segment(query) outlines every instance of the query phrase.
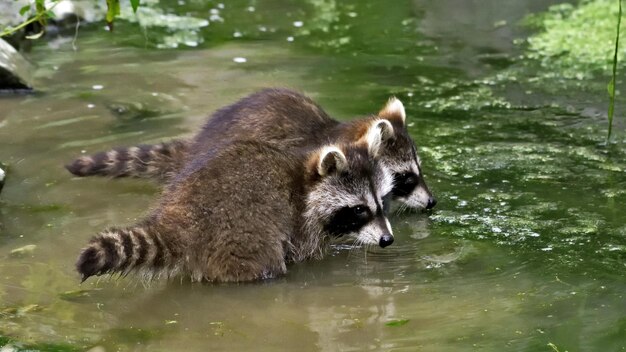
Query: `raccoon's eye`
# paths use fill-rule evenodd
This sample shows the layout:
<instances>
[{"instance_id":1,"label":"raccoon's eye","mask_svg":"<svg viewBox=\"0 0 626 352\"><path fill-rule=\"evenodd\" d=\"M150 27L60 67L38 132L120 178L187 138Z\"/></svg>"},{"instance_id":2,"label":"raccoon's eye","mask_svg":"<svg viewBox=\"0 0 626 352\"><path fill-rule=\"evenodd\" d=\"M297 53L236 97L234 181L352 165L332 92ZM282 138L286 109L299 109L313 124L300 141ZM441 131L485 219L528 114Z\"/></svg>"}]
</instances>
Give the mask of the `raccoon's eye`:
<instances>
[{"instance_id":1,"label":"raccoon's eye","mask_svg":"<svg viewBox=\"0 0 626 352\"><path fill-rule=\"evenodd\" d=\"M399 197L404 197L410 194L415 188L419 182L419 176L412 172L406 172L404 173L396 173L394 176L394 186L392 191L394 196Z\"/></svg>"},{"instance_id":2,"label":"raccoon's eye","mask_svg":"<svg viewBox=\"0 0 626 352\"><path fill-rule=\"evenodd\" d=\"M369 209L367 207L359 205L353 208L354 215L358 217L359 218L367 217Z\"/></svg>"},{"instance_id":3,"label":"raccoon's eye","mask_svg":"<svg viewBox=\"0 0 626 352\"><path fill-rule=\"evenodd\" d=\"M405 172L407 173L402 173L400 176L400 181L401 181L403 185L417 185L419 181L418 177L415 173L411 172Z\"/></svg>"},{"instance_id":4,"label":"raccoon's eye","mask_svg":"<svg viewBox=\"0 0 626 352\"><path fill-rule=\"evenodd\" d=\"M347 207L342 208L333 214L328 223L326 224L325 229L331 234L339 237L345 234L352 233L357 231L371 220L372 216L370 209L366 206L362 205L357 205L359 206Z\"/></svg>"}]
</instances>

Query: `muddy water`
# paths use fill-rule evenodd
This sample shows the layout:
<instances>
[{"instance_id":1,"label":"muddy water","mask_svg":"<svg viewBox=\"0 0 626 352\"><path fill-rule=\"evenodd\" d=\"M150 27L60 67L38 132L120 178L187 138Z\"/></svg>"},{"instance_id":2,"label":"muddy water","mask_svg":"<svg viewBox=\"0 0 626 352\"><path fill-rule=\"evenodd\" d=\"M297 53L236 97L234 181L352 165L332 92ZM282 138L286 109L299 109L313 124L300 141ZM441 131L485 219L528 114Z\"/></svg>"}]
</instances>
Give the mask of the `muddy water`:
<instances>
[{"instance_id":1,"label":"muddy water","mask_svg":"<svg viewBox=\"0 0 626 352\"><path fill-rule=\"evenodd\" d=\"M13 348L63 351L86 350L97 345L107 351L303 350L544 351L586 351L614 351L626 349L626 263L626 158L623 123L617 123L614 143L604 147L605 77L599 77L587 87L555 77L552 85L537 84L533 63L519 58L525 47L512 41L533 34L516 24L526 14L546 10L546 1L400 1L391 9L386 2L280 1L257 2L234 1L221 8L216 2L167 3L162 6L170 13L216 18L195 34L205 41L170 49L156 49L167 30L142 32L135 25L121 22L113 36L97 26L82 28L73 50L71 36L37 43L29 56L36 63L40 94L0 99L0 161L8 165L7 183L0 197L0 342ZM79 250L93 234L108 226L130 224L147 212L160 190L155 184L134 180L76 179L61 167L77 155L140 142L154 142L192 134L210 112L264 86L287 86L307 92L335 116L343 119L376 111L392 93L404 100L429 182L440 202L432 214L393 214L396 243L387 249L335 248L325 260L292 265L286 277L257 284L214 285L156 282L144 284L131 277L95 280L80 284L72 265Z\"/></svg>"}]
</instances>

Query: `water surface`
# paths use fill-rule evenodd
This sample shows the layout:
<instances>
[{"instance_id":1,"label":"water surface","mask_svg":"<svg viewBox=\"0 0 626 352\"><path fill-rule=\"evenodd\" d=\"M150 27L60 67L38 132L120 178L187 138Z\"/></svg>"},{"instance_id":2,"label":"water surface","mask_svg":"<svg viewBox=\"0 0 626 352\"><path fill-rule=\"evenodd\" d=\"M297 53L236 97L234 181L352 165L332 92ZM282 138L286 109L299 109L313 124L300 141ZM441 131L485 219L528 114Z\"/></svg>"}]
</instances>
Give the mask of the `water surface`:
<instances>
[{"instance_id":1,"label":"water surface","mask_svg":"<svg viewBox=\"0 0 626 352\"><path fill-rule=\"evenodd\" d=\"M524 57L523 39L534 33L517 23L526 15L547 10L547 1L398 1L392 7L385 1L273 0L269 1L195 2L161 2L167 13L209 18L209 26L191 29L192 34L171 29L140 30L137 25L120 21L112 35L97 25L82 27L73 50L71 36L36 43L29 57L36 65L39 94L0 98L0 161L8 165L7 183L0 197L0 343L23 349L76 351L99 346L107 351L303 350L318 351L406 350L439 351L479 350L552 351L551 343L560 351L617 351L626 349L626 216L626 158L623 121L618 116L614 143L604 147L607 78L600 74L583 82L557 76L547 81L541 65ZM261 283L236 285L209 285L157 282L144 285L131 277L91 280L81 285L72 265L80 249L92 235L109 226L134 223L153 205L160 187L141 180L74 179L62 167L76 156L120 145L155 142L191 135L212 111L266 86L286 86L306 92L340 120L376 112L391 94L398 96L406 105L410 130L418 146L429 184L440 200L432 214L393 214L396 242L389 248L335 248L325 260L292 265L286 277ZM174 40L178 49L162 49ZM182 34L185 40L163 39Z\"/></svg>"}]
</instances>

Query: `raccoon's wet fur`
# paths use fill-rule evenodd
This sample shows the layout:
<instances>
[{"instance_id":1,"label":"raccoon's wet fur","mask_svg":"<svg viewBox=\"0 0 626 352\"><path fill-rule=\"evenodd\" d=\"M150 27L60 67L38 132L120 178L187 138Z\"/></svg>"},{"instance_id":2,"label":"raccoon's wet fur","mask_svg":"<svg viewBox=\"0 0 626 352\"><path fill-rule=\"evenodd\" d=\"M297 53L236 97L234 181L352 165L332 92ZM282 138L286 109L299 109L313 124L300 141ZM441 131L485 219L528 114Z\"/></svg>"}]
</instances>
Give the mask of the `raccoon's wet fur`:
<instances>
[{"instance_id":1,"label":"raccoon's wet fur","mask_svg":"<svg viewBox=\"0 0 626 352\"><path fill-rule=\"evenodd\" d=\"M166 188L157 207L147 218L128 228L111 228L95 236L79 256L76 268L84 280L93 275L136 272L147 277L187 277L194 281L237 282L276 277L286 272L287 263L322 257L330 238L344 236L351 237L356 243L390 245L393 241L391 229L382 209L382 197L392 190L392 177L378 161L387 141L394 138L393 126L387 120L372 120L368 129L354 142L288 150L270 142L254 140L232 140L216 149L196 152Z\"/></svg>"},{"instance_id":2,"label":"raccoon's wet fur","mask_svg":"<svg viewBox=\"0 0 626 352\"><path fill-rule=\"evenodd\" d=\"M84 156L77 159L71 164L65 167L73 174L79 176L90 176L94 175L116 177L137 177L155 179L165 182L173 177L181 169L189 149L189 142L182 140L173 140L168 142L150 145L144 144L127 148L118 148L105 152L100 152L90 156Z\"/></svg>"},{"instance_id":3,"label":"raccoon's wet fur","mask_svg":"<svg viewBox=\"0 0 626 352\"><path fill-rule=\"evenodd\" d=\"M320 106L304 95L287 89L266 89L242 99L239 103L218 110L204 126L201 132L190 141L178 140L159 145L134 147L106 152L80 158L67 166L68 170L78 176L98 175L118 177L122 176L167 179L181 170L187 159L192 159L194 155L208 151L215 151L232 140L243 139L262 140L279 145L283 148L299 148L326 143L349 141L362 134L374 119L384 119L392 123L396 137L389 141L381 156L381 162L393 175L395 181L392 196L407 207L416 209L431 208L437 203L425 182L414 143L409 134L406 125L406 114L403 104L397 98L391 98L377 115L342 123L330 117Z\"/></svg>"}]
</instances>

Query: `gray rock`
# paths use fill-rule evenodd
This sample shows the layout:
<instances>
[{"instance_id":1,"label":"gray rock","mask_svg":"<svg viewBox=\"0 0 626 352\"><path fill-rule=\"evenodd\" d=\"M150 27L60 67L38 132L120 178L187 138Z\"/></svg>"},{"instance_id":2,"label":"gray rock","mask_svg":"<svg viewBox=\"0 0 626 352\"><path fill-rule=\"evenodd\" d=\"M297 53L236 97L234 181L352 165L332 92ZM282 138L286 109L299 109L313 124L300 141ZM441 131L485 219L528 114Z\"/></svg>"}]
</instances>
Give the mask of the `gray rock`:
<instances>
[{"instance_id":1,"label":"gray rock","mask_svg":"<svg viewBox=\"0 0 626 352\"><path fill-rule=\"evenodd\" d=\"M13 258L24 258L22 257L32 256L34 252L37 247L37 245L31 244L27 245L14 249L10 251L9 256Z\"/></svg>"},{"instance_id":2,"label":"gray rock","mask_svg":"<svg viewBox=\"0 0 626 352\"><path fill-rule=\"evenodd\" d=\"M52 9L54 16L54 22L60 25L71 24L75 23L77 17L83 22L93 22L103 20L106 13L106 9L102 3L91 0L60 0Z\"/></svg>"},{"instance_id":3,"label":"gray rock","mask_svg":"<svg viewBox=\"0 0 626 352\"><path fill-rule=\"evenodd\" d=\"M3 29L9 26L13 27L18 25L26 19L18 13L23 6L30 4L28 0L16 0L14 1L0 1L0 27Z\"/></svg>"},{"instance_id":4,"label":"gray rock","mask_svg":"<svg viewBox=\"0 0 626 352\"><path fill-rule=\"evenodd\" d=\"M1 167L0 169L0 191L1 191L4 185L5 176L6 176L5 172Z\"/></svg>"},{"instance_id":5,"label":"gray rock","mask_svg":"<svg viewBox=\"0 0 626 352\"><path fill-rule=\"evenodd\" d=\"M28 91L33 89L32 81L31 66L16 49L1 38L0 39L0 91Z\"/></svg>"}]
</instances>

